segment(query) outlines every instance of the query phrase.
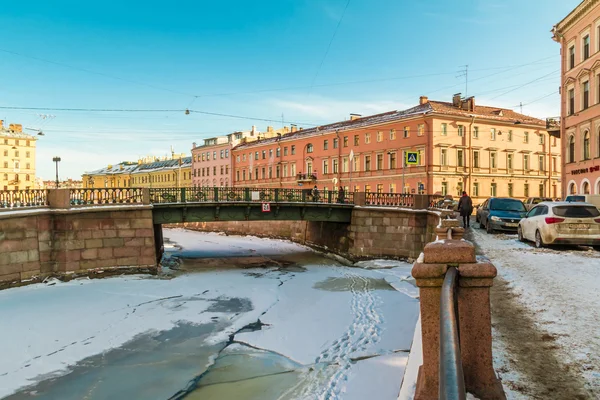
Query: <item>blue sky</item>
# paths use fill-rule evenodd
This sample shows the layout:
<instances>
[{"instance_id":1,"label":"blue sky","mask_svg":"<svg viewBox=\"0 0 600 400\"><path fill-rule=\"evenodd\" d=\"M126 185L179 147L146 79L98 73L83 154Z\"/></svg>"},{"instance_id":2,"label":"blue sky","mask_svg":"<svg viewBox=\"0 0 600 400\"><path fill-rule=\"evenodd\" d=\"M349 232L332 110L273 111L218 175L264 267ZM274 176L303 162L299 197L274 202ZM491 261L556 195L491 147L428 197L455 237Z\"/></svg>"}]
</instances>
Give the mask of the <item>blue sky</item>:
<instances>
[{"instance_id":1,"label":"blue sky","mask_svg":"<svg viewBox=\"0 0 600 400\"><path fill-rule=\"evenodd\" d=\"M46 132L38 142L38 175L45 179L54 178L53 155L62 156L61 177L78 177L85 171L146 155L166 155L172 145L176 152L189 152L194 141L256 126L263 131L267 125L281 126L282 115L285 123L323 124L348 118L349 113L369 114L414 106L420 95L447 102L455 92L465 93L465 82L459 71L469 64L468 94L477 96L477 103L516 109L522 101L524 114L543 117L559 115L559 45L551 40L550 29L573 9L581 0L468 0L462 1L352 0L160 1L106 0L99 2L30 0L5 2L0 13L2 36L0 43L0 107L135 109L170 110L157 112L109 112L0 109L0 119ZM187 109L276 120L275 123L178 111Z\"/></svg>"}]
</instances>

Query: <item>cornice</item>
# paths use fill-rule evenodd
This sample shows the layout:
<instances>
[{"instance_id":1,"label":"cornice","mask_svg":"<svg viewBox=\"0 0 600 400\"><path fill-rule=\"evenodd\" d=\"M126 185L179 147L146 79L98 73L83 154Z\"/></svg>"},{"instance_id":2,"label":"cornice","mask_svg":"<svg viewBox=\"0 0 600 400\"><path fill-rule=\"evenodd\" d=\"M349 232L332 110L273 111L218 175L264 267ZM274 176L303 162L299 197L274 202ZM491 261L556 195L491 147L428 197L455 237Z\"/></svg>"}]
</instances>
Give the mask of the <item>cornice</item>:
<instances>
[{"instance_id":1,"label":"cornice","mask_svg":"<svg viewBox=\"0 0 600 400\"><path fill-rule=\"evenodd\" d=\"M598 4L600 0L584 0L570 13L566 17L553 27L552 31L556 41L556 36L562 36L566 30L567 30L589 12L591 8Z\"/></svg>"}]
</instances>

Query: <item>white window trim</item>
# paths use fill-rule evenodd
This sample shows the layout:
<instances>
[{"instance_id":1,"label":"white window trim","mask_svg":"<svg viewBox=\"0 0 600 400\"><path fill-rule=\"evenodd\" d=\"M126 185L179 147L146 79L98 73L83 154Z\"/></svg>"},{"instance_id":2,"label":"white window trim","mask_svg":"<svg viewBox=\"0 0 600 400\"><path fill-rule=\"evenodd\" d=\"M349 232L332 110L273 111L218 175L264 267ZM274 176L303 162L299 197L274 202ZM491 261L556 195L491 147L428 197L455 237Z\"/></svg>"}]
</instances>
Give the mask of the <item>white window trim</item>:
<instances>
[{"instance_id":1,"label":"white window trim","mask_svg":"<svg viewBox=\"0 0 600 400\"><path fill-rule=\"evenodd\" d=\"M593 51L590 30L591 32L591 26L587 26L583 31L581 31L578 37L580 49L580 54L579 61L580 63L584 61L584 44L583 40L586 35L590 35L590 48L589 59L593 55ZM576 59L577 61L577 56Z\"/></svg>"},{"instance_id":2,"label":"white window trim","mask_svg":"<svg viewBox=\"0 0 600 400\"><path fill-rule=\"evenodd\" d=\"M566 63L565 67L565 71L569 71L577 66L578 62L577 58L578 54L577 50L576 39L572 39L566 46L566 57L565 59ZM570 68L570 63L569 50L572 46L575 50L575 62L573 68Z\"/></svg>"}]
</instances>

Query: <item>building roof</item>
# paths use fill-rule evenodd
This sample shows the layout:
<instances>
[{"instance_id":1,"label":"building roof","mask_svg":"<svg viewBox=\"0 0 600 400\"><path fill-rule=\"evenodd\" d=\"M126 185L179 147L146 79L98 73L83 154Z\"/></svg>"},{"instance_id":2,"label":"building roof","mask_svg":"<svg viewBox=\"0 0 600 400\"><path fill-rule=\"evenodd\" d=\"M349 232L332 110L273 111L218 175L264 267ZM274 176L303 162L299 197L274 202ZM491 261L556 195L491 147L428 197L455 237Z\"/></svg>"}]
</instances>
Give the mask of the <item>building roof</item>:
<instances>
[{"instance_id":1,"label":"building roof","mask_svg":"<svg viewBox=\"0 0 600 400\"><path fill-rule=\"evenodd\" d=\"M553 27L551 31L554 35L553 39L556 41L559 41L561 35L556 34L561 34L572 25L577 22L580 18L586 14L592 7L598 3L598 0L583 0L579 5L575 7L572 11Z\"/></svg>"},{"instance_id":2,"label":"building roof","mask_svg":"<svg viewBox=\"0 0 600 400\"><path fill-rule=\"evenodd\" d=\"M34 136L30 135L26 133L15 131L9 130L11 129L0 128L0 137L7 137L21 139L32 140L36 140L38 139Z\"/></svg>"},{"instance_id":3,"label":"building roof","mask_svg":"<svg viewBox=\"0 0 600 400\"><path fill-rule=\"evenodd\" d=\"M138 163L128 162L122 162L115 165L107 166L97 170L91 171L84 173L84 175L101 175L118 174L122 173L131 172L138 167ZM122 170L121 168L122 165Z\"/></svg>"},{"instance_id":4,"label":"building roof","mask_svg":"<svg viewBox=\"0 0 600 400\"><path fill-rule=\"evenodd\" d=\"M277 137L239 144L236 149L256 146L299 137L306 137L351 129L357 129L392 122L420 115L431 114L441 114L469 118L473 116L510 124L518 123L525 124L538 125L545 128L545 121L518 113L512 110L502 108L476 105L474 111L468 111L467 109L454 106L452 102L428 101L427 102L405 110L392 111L365 117L342 121L307 129L300 130L283 135L281 138Z\"/></svg>"}]
</instances>

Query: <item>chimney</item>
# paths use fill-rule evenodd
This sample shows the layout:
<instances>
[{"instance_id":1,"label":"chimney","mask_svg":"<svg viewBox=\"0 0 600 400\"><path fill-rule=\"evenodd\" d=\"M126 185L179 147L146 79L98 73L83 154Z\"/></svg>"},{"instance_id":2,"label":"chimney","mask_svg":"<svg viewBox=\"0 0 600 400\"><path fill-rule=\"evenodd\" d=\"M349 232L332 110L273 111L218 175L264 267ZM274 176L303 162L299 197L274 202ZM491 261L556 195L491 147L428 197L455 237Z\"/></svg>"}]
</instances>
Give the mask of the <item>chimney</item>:
<instances>
[{"instance_id":1,"label":"chimney","mask_svg":"<svg viewBox=\"0 0 600 400\"><path fill-rule=\"evenodd\" d=\"M460 108L461 106L461 93L456 93L458 94L454 94L453 97L452 102L454 107L456 107Z\"/></svg>"},{"instance_id":2,"label":"chimney","mask_svg":"<svg viewBox=\"0 0 600 400\"><path fill-rule=\"evenodd\" d=\"M16 132L22 133L22 125L20 124L15 124L15 128Z\"/></svg>"},{"instance_id":3,"label":"chimney","mask_svg":"<svg viewBox=\"0 0 600 400\"><path fill-rule=\"evenodd\" d=\"M420 96L419 100L419 104L422 105L427 104L429 101L427 96Z\"/></svg>"},{"instance_id":4,"label":"chimney","mask_svg":"<svg viewBox=\"0 0 600 400\"><path fill-rule=\"evenodd\" d=\"M466 100L467 106L468 111L473 112L475 112L475 107L476 109L475 102L475 98L473 95Z\"/></svg>"},{"instance_id":5,"label":"chimney","mask_svg":"<svg viewBox=\"0 0 600 400\"><path fill-rule=\"evenodd\" d=\"M291 132L293 133L297 131L297 126L293 124L291 126Z\"/></svg>"},{"instance_id":6,"label":"chimney","mask_svg":"<svg viewBox=\"0 0 600 400\"><path fill-rule=\"evenodd\" d=\"M268 134L269 132L273 132L273 127L271 126L267 126L267 130Z\"/></svg>"},{"instance_id":7,"label":"chimney","mask_svg":"<svg viewBox=\"0 0 600 400\"><path fill-rule=\"evenodd\" d=\"M192 145L193 147L191 148L195 149L197 146L196 142L193 142Z\"/></svg>"},{"instance_id":8,"label":"chimney","mask_svg":"<svg viewBox=\"0 0 600 400\"><path fill-rule=\"evenodd\" d=\"M9 124L9 129L10 131L14 131L15 129L15 124Z\"/></svg>"},{"instance_id":9,"label":"chimney","mask_svg":"<svg viewBox=\"0 0 600 400\"><path fill-rule=\"evenodd\" d=\"M4 129L3 126L4 120L0 120L0 130L3 129Z\"/></svg>"},{"instance_id":10,"label":"chimney","mask_svg":"<svg viewBox=\"0 0 600 400\"><path fill-rule=\"evenodd\" d=\"M255 136L254 135L256 132L256 126L253 125L251 131L251 136Z\"/></svg>"},{"instance_id":11,"label":"chimney","mask_svg":"<svg viewBox=\"0 0 600 400\"><path fill-rule=\"evenodd\" d=\"M350 116L350 121L352 121L358 119L362 117L362 115L360 114L351 113Z\"/></svg>"}]
</instances>

